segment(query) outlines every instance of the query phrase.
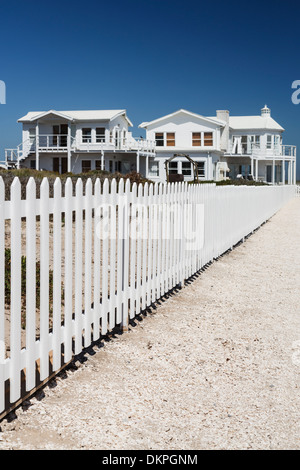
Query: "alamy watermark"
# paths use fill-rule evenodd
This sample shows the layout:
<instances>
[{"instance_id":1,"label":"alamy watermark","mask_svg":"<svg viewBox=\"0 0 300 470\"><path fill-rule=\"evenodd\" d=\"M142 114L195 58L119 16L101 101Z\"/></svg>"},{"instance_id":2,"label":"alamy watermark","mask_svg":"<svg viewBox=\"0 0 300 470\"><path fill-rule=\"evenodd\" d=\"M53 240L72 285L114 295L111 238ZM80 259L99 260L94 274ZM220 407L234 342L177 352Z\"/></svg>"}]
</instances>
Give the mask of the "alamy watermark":
<instances>
[{"instance_id":1,"label":"alamy watermark","mask_svg":"<svg viewBox=\"0 0 300 470\"><path fill-rule=\"evenodd\" d=\"M118 208L113 204L104 204L97 207L95 214L100 219L96 227L96 234L99 239L146 240L150 239L154 241L159 240L167 242L175 241L183 241L185 251L200 250L204 247L204 223L205 215L204 204L200 203L193 204L189 203L180 204L174 203L168 205L154 204L133 203L130 208L126 196L120 197L118 203ZM124 221L120 226L120 219L123 215Z\"/></svg>"},{"instance_id":2,"label":"alamy watermark","mask_svg":"<svg viewBox=\"0 0 300 470\"><path fill-rule=\"evenodd\" d=\"M300 80L295 80L294 82L293 80L292 87L290 88L295 89L295 90L292 95L291 99L293 104L297 105L300 104Z\"/></svg>"},{"instance_id":3,"label":"alamy watermark","mask_svg":"<svg viewBox=\"0 0 300 470\"><path fill-rule=\"evenodd\" d=\"M0 80L0 104L6 104L6 85L4 81Z\"/></svg>"}]
</instances>

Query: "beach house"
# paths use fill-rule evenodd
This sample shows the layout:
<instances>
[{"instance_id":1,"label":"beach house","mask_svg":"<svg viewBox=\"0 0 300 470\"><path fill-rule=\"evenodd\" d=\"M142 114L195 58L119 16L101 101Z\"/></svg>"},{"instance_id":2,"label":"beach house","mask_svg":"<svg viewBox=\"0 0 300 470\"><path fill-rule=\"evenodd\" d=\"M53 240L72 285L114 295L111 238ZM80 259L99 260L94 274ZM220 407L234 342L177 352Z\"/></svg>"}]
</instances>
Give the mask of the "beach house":
<instances>
[{"instance_id":1,"label":"beach house","mask_svg":"<svg viewBox=\"0 0 300 470\"><path fill-rule=\"evenodd\" d=\"M22 125L22 143L15 149L7 149L5 153L5 164L7 168L18 168L25 167L40 170L48 170L63 173L69 172L76 173L87 172L94 169L125 173L136 171L146 175L149 159L155 155L155 143L148 140L139 138L135 139L129 129L133 125L124 110L62 111L49 110L45 112L30 112L18 120Z\"/></svg>"},{"instance_id":2,"label":"beach house","mask_svg":"<svg viewBox=\"0 0 300 470\"><path fill-rule=\"evenodd\" d=\"M146 139L155 140L156 152L155 158L151 160L149 168L149 177L156 181L166 181L165 160L177 155L169 164L169 174L183 174L185 180L194 180L193 165L182 155L187 155L197 162L199 179L217 181L224 178L224 171L231 178L242 177L275 184L280 183L296 184L296 147L292 145L283 145L282 135L284 130L271 116L271 110L265 105L258 116L230 116L230 112L226 110L216 111L216 115L207 117L183 109L148 122L143 122L139 127L146 130Z\"/></svg>"}]
</instances>

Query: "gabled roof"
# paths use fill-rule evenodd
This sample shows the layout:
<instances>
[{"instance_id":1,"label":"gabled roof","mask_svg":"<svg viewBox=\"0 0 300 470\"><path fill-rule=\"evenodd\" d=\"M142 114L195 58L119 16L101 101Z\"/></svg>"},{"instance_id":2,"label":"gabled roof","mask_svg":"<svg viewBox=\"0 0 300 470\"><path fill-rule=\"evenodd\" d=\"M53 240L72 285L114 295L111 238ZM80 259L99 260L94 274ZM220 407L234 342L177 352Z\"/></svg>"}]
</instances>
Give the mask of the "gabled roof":
<instances>
[{"instance_id":1,"label":"gabled roof","mask_svg":"<svg viewBox=\"0 0 300 470\"><path fill-rule=\"evenodd\" d=\"M284 128L277 123L273 118L269 117L265 117L257 115L258 116L229 116L229 125L231 129L236 130L252 130L250 129L259 130L271 130L284 131Z\"/></svg>"},{"instance_id":2,"label":"gabled roof","mask_svg":"<svg viewBox=\"0 0 300 470\"><path fill-rule=\"evenodd\" d=\"M217 119L218 118L210 118L182 109L179 110L168 115L166 115L162 117L149 122L144 122L139 125L140 128L146 128L151 125L158 123L161 121L169 119L179 114L185 114L191 117L192 117L206 121L212 124L218 125L222 127L225 126L225 122Z\"/></svg>"},{"instance_id":3,"label":"gabled roof","mask_svg":"<svg viewBox=\"0 0 300 470\"><path fill-rule=\"evenodd\" d=\"M24 116L17 121L20 122L33 122L37 120L45 117L49 115L54 115L66 120L71 121L111 121L116 118L123 115L127 121L129 126L133 126L126 114L126 110L92 110L70 111L59 111L51 110L44 112L29 112Z\"/></svg>"}]
</instances>

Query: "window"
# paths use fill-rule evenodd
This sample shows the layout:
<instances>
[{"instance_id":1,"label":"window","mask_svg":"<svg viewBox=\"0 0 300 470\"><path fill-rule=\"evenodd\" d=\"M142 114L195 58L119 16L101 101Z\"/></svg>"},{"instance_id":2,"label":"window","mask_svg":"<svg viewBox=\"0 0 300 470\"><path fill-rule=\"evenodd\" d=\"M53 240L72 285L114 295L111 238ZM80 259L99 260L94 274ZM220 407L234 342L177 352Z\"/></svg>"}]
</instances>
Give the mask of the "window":
<instances>
[{"instance_id":1,"label":"window","mask_svg":"<svg viewBox=\"0 0 300 470\"><path fill-rule=\"evenodd\" d=\"M267 149L271 149L272 147L272 135L267 135Z\"/></svg>"},{"instance_id":2,"label":"window","mask_svg":"<svg viewBox=\"0 0 300 470\"><path fill-rule=\"evenodd\" d=\"M171 161L169 164L169 174L177 174L178 172L178 162Z\"/></svg>"},{"instance_id":3,"label":"window","mask_svg":"<svg viewBox=\"0 0 300 470\"><path fill-rule=\"evenodd\" d=\"M182 174L186 176L190 176L192 175L191 164L190 162L182 162Z\"/></svg>"},{"instance_id":4,"label":"window","mask_svg":"<svg viewBox=\"0 0 300 470\"><path fill-rule=\"evenodd\" d=\"M198 172L198 176L201 177L205 177L205 162L197 162Z\"/></svg>"},{"instance_id":5,"label":"window","mask_svg":"<svg viewBox=\"0 0 300 470\"><path fill-rule=\"evenodd\" d=\"M30 144L33 144L35 140L36 136L36 129L34 128L30 129L29 130L29 136Z\"/></svg>"},{"instance_id":6,"label":"window","mask_svg":"<svg viewBox=\"0 0 300 470\"><path fill-rule=\"evenodd\" d=\"M211 132L205 132L204 135L204 146L213 146L213 133Z\"/></svg>"},{"instance_id":7,"label":"window","mask_svg":"<svg viewBox=\"0 0 300 470\"><path fill-rule=\"evenodd\" d=\"M101 165L101 160L96 160L95 163L95 169L99 171L100 170L102 170Z\"/></svg>"},{"instance_id":8,"label":"window","mask_svg":"<svg viewBox=\"0 0 300 470\"><path fill-rule=\"evenodd\" d=\"M30 168L32 169L36 169L36 160L31 160L30 163Z\"/></svg>"},{"instance_id":9,"label":"window","mask_svg":"<svg viewBox=\"0 0 300 470\"><path fill-rule=\"evenodd\" d=\"M91 160L83 160L82 163L82 173L88 172L91 171Z\"/></svg>"},{"instance_id":10,"label":"window","mask_svg":"<svg viewBox=\"0 0 300 470\"><path fill-rule=\"evenodd\" d=\"M85 143L91 143L91 128L83 128L82 131L82 142Z\"/></svg>"},{"instance_id":11,"label":"window","mask_svg":"<svg viewBox=\"0 0 300 470\"><path fill-rule=\"evenodd\" d=\"M247 154L248 152L248 136L242 136L241 139L241 144L242 154Z\"/></svg>"},{"instance_id":12,"label":"window","mask_svg":"<svg viewBox=\"0 0 300 470\"><path fill-rule=\"evenodd\" d=\"M175 133L167 133L166 137L167 145L167 146L171 146L174 147L175 145Z\"/></svg>"},{"instance_id":13,"label":"window","mask_svg":"<svg viewBox=\"0 0 300 470\"><path fill-rule=\"evenodd\" d=\"M202 143L201 135L200 131L199 133L194 133L193 131L192 136L192 146L202 146Z\"/></svg>"},{"instance_id":14,"label":"window","mask_svg":"<svg viewBox=\"0 0 300 470\"><path fill-rule=\"evenodd\" d=\"M152 176L159 176L159 165L158 161L153 161L149 163L149 175Z\"/></svg>"},{"instance_id":15,"label":"window","mask_svg":"<svg viewBox=\"0 0 300 470\"><path fill-rule=\"evenodd\" d=\"M155 133L155 136L156 146L164 146L164 134L162 133Z\"/></svg>"},{"instance_id":16,"label":"window","mask_svg":"<svg viewBox=\"0 0 300 470\"><path fill-rule=\"evenodd\" d=\"M96 142L99 143L104 142L105 140L105 128L96 128Z\"/></svg>"},{"instance_id":17,"label":"window","mask_svg":"<svg viewBox=\"0 0 300 470\"><path fill-rule=\"evenodd\" d=\"M111 159L109 162L109 172L112 173L114 172L113 167L113 162Z\"/></svg>"},{"instance_id":18,"label":"window","mask_svg":"<svg viewBox=\"0 0 300 470\"><path fill-rule=\"evenodd\" d=\"M277 135L275 136L274 137L274 148L278 150L280 145L280 137L281 136Z\"/></svg>"}]
</instances>

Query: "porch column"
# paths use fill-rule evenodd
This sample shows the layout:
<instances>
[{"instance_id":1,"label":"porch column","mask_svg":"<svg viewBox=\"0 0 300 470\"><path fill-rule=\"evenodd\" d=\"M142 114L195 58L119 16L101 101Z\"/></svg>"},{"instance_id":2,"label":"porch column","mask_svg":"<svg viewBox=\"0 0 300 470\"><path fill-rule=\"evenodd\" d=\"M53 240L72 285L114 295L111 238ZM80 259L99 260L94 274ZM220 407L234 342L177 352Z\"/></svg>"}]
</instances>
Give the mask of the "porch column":
<instances>
[{"instance_id":1,"label":"porch column","mask_svg":"<svg viewBox=\"0 0 300 470\"><path fill-rule=\"evenodd\" d=\"M138 174L140 171L140 160L139 149L137 152L136 165L136 170Z\"/></svg>"},{"instance_id":2,"label":"porch column","mask_svg":"<svg viewBox=\"0 0 300 470\"><path fill-rule=\"evenodd\" d=\"M294 184L295 186L297 182L296 173L296 158L294 161Z\"/></svg>"},{"instance_id":3,"label":"porch column","mask_svg":"<svg viewBox=\"0 0 300 470\"><path fill-rule=\"evenodd\" d=\"M255 180L258 181L258 159L256 159L255 166L256 167L255 172Z\"/></svg>"},{"instance_id":4,"label":"porch column","mask_svg":"<svg viewBox=\"0 0 300 470\"><path fill-rule=\"evenodd\" d=\"M282 160L282 183L284 186L285 182L285 160Z\"/></svg>"},{"instance_id":5,"label":"porch column","mask_svg":"<svg viewBox=\"0 0 300 470\"><path fill-rule=\"evenodd\" d=\"M288 184L291 184L291 162L289 159L288 164Z\"/></svg>"},{"instance_id":6,"label":"porch column","mask_svg":"<svg viewBox=\"0 0 300 470\"><path fill-rule=\"evenodd\" d=\"M101 170L103 171L105 170L104 157L104 152L102 149L101 154Z\"/></svg>"},{"instance_id":7,"label":"porch column","mask_svg":"<svg viewBox=\"0 0 300 470\"><path fill-rule=\"evenodd\" d=\"M251 174L254 179L254 162L252 157L251 159Z\"/></svg>"},{"instance_id":8,"label":"porch column","mask_svg":"<svg viewBox=\"0 0 300 470\"><path fill-rule=\"evenodd\" d=\"M272 184L276 183L275 182L275 160L273 160L272 163Z\"/></svg>"},{"instance_id":9,"label":"porch column","mask_svg":"<svg viewBox=\"0 0 300 470\"><path fill-rule=\"evenodd\" d=\"M40 165L39 164L39 124L37 120L36 125L36 170L39 170Z\"/></svg>"},{"instance_id":10,"label":"porch column","mask_svg":"<svg viewBox=\"0 0 300 470\"><path fill-rule=\"evenodd\" d=\"M148 178L149 166L149 157L147 154L146 159L146 173L145 177Z\"/></svg>"},{"instance_id":11,"label":"porch column","mask_svg":"<svg viewBox=\"0 0 300 470\"><path fill-rule=\"evenodd\" d=\"M68 163L67 167L69 174L72 170L71 161L71 124L72 123L68 122L68 130L67 143L68 159Z\"/></svg>"}]
</instances>

